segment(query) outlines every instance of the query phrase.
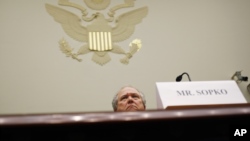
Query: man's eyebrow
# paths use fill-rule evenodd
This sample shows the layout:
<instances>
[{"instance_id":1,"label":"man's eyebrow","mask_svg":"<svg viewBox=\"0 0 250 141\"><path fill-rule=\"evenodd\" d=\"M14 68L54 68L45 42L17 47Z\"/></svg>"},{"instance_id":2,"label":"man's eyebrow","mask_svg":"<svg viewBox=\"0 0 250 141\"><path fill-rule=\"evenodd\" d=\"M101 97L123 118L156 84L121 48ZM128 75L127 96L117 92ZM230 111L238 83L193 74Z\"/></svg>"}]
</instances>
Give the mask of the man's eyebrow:
<instances>
[{"instance_id":1,"label":"man's eyebrow","mask_svg":"<svg viewBox=\"0 0 250 141\"><path fill-rule=\"evenodd\" d=\"M124 97L128 95L126 94L125 94L120 97Z\"/></svg>"},{"instance_id":2,"label":"man's eyebrow","mask_svg":"<svg viewBox=\"0 0 250 141\"><path fill-rule=\"evenodd\" d=\"M125 94L120 97L121 98L126 97L128 95L126 94Z\"/></svg>"},{"instance_id":3,"label":"man's eyebrow","mask_svg":"<svg viewBox=\"0 0 250 141\"><path fill-rule=\"evenodd\" d=\"M131 93L129 94L140 95L139 93L138 93Z\"/></svg>"}]
</instances>

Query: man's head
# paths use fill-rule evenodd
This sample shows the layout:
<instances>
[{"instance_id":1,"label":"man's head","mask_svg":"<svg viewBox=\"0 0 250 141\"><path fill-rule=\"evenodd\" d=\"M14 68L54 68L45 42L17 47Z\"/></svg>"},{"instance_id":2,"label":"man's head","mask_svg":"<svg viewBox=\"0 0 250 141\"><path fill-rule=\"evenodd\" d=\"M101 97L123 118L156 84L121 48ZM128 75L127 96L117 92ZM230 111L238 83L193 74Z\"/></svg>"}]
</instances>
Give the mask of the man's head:
<instances>
[{"instance_id":1,"label":"man's head","mask_svg":"<svg viewBox=\"0 0 250 141\"><path fill-rule=\"evenodd\" d=\"M131 86L125 86L121 88L114 97L112 103L112 104L114 111L141 111L146 109L146 102L145 97L142 92L141 92L137 89Z\"/></svg>"}]
</instances>

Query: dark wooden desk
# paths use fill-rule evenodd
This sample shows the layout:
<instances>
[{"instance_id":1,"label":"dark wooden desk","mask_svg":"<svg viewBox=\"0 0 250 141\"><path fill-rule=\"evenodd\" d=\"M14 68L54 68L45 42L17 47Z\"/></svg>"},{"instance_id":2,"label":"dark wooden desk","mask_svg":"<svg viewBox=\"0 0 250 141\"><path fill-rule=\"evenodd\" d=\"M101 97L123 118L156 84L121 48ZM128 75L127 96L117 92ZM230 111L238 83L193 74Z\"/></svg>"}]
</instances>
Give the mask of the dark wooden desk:
<instances>
[{"instance_id":1,"label":"dark wooden desk","mask_svg":"<svg viewBox=\"0 0 250 141\"><path fill-rule=\"evenodd\" d=\"M24 115L0 115L0 140L3 141L35 141L48 141L52 140L65 141L106 140L117 140L121 141L130 140L149 140L147 139L159 140L162 138L180 141L204 141L211 140L228 141L231 134L230 129L236 126L246 126L250 127L250 104L236 104L234 105L224 106L218 105L199 107L182 107L163 110L152 110L133 112L97 112L75 113L34 114Z\"/></svg>"}]
</instances>

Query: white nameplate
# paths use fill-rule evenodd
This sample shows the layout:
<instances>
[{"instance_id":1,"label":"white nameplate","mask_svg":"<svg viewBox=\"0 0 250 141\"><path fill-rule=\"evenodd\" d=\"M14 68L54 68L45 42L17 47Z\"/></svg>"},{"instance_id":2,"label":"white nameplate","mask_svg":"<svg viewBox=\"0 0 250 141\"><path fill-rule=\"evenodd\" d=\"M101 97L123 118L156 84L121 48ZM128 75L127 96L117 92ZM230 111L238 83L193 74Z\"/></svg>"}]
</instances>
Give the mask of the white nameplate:
<instances>
[{"instance_id":1,"label":"white nameplate","mask_svg":"<svg viewBox=\"0 0 250 141\"><path fill-rule=\"evenodd\" d=\"M204 81L182 82L156 82L157 94L157 108L160 109L164 109L168 107L169 106L192 105L199 105L220 104L230 104L243 103L247 103L247 102L235 81L227 80L229 81Z\"/></svg>"}]
</instances>

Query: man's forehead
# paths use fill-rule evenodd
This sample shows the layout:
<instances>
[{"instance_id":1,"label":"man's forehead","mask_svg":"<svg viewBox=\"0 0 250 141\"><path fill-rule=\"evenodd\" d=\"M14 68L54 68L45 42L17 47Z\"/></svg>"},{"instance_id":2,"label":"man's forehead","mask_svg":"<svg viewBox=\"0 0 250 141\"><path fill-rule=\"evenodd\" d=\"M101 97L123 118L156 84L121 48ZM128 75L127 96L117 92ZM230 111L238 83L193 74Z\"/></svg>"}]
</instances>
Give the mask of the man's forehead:
<instances>
[{"instance_id":1,"label":"man's forehead","mask_svg":"<svg viewBox=\"0 0 250 141\"><path fill-rule=\"evenodd\" d=\"M130 87L126 87L122 89L121 89L119 93L120 96L130 94L138 94L139 96L139 92L134 88Z\"/></svg>"}]
</instances>

